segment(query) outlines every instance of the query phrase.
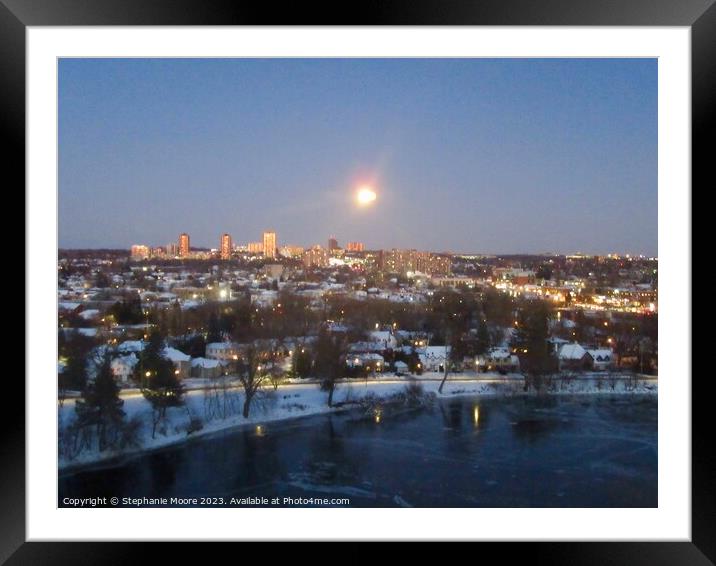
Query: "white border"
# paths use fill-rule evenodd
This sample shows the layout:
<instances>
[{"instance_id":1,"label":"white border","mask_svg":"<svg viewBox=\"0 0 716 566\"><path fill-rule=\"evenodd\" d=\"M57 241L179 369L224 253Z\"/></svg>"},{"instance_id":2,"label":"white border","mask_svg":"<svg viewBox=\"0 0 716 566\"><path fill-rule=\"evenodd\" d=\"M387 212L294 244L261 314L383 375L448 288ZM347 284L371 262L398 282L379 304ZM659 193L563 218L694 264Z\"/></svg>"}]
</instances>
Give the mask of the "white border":
<instances>
[{"instance_id":1,"label":"white border","mask_svg":"<svg viewBox=\"0 0 716 566\"><path fill-rule=\"evenodd\" d=\"M303 28L27 28L27 208L28 277L27 380L27 540L156 540L317 539L638 540L690 540L690 288L690 28ZM56 404L53 380L56 373L56 263L57 205L56 186L57 60L57 56L194 57L248 56L415 57L659 57L659 190L660 332L661 352L659 394L659 509L230 509L57 509L56 504Z\"/></svg>"}]
</instances>

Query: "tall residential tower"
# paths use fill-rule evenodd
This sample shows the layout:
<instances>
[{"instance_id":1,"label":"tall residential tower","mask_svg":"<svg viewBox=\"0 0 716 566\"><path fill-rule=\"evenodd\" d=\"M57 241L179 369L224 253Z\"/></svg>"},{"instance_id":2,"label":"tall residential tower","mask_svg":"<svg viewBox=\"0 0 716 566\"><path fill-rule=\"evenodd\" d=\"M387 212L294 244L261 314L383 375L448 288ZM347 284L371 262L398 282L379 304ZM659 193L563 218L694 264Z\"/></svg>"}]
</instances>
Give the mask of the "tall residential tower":
<instances>
[{"instance_id":1,"label":"tall residential tower","mask_svg":"<svg viewBox=\"0 0 716 566\"><path fill-rule=\"evenodd\" d=\"M223 260L228 260L231 258L232 250L232 238L228 233L224 233L221 237L220 242L220 258Z\"/></svg>"},{"instance_id":2,"label":"tall residential tower","mask_svg":"<svg viewBox=\"0 0 716 566\"><path fill-rule=\"evenodd\" d=\"M185 233L181 233L179 237L179 256L183 258L189 257L190 253L190 239L189 234Z\"/></svg>"},{"instance_id":3,"label":"tall residential tower","mask_svg":"<svg viewBox=\"0 0 716 566\"><path fill-rule=\"evenodd\" d=\"M275 231L265 231L263 234L263 249L264 257L272 259L276 257L277 244L276 233Z\"/></svg>"}]
</instances>

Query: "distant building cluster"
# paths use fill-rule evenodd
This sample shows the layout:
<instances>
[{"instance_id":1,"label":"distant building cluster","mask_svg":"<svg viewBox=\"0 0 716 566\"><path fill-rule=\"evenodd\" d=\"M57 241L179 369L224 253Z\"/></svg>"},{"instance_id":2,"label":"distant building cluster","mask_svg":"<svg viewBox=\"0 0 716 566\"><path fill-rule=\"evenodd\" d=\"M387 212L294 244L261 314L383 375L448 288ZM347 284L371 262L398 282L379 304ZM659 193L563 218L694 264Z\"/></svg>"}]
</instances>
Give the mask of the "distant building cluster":
<instances>
[{"instance_id":1,"label":"distant building cluster","mask_svg":"<svg viewBox=\"0 0 716 566\"><path fill-rule=\"evenodd\" d=\"M301 246L286 244L279 246L276 230L267 230L262 233L260 241L249 242L240 246L234 245L231 234L224 233L220 236L219 247L215 250L198 250L191 247L190 235L185 232L180 234L177 243L155 249L143 244L136 244L131 247L130 256L133 261L142 261L153 258L182 259L206 259L215 258L225 261L244 256L254 257L259 256L269 260L287 259L300 260L306 268L324 268L329 266L342 264L403 275L410 275L416 273L428 275L451 275L451 256L447 254L439 254L412 249L366 250L365 243L358 241L348 242L345 248L341 247L338 240L334 235L329 237L325 248L318 244L305 248Z\"/></svg>"},{"instance_id":2,"label":"distant building cluster","mask_svg":"<svg viewBox=\"0 0 716 566\"><path fill-rule=\"evenodd\" d=\"M428 252L422 252L412 249L405 250L397 249L393 249L385 253L384 258L384 270L390 272L405 274L420 272L429 275L440 274L450 275L451 271L451 258L447 255L441 255Z\"/></svg>"},{"instance_id":3,"label":"distant building cluster","mask_svg":"<svg viewBox=\"0 0 716 566\"><path fill-rule=\"evenodd\" d=\"M319 245L316 245L307 250L303 254L303 262L305 266L309 268L316 267L327 267L329 264L329 251L323 248Z\"/></svg>"},{"instance_id":4,"label":"distant building cluster","mask_svg":"<svg viewBox=\"0 0 716 566\"><path fill-rule=\"evenodd\" d=\"M346 246L346 251L353 252L362 252L366 249L365 248L364 244L361 242L349 242Z\"/></svg>"}]
</instances>

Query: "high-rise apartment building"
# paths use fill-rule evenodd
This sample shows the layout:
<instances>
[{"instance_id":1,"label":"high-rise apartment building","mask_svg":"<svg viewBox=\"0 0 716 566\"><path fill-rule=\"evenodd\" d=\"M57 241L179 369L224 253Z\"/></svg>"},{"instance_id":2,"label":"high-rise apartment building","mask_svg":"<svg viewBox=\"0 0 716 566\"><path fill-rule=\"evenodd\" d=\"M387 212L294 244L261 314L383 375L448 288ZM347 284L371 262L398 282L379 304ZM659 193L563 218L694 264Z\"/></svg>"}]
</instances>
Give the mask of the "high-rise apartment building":
<instances>
[{"instance_id":1,"label":"high-rise apartment building","mask_svg":"<svg viewBox=\"0 0 716 566\"><path fill-rule=\"evenodd\" d=\"M304 248L300 246L288 245L284 245L279 250L279 255L289 258L301 258L304 251Z\"/></svg>"},{"instance_id":2,"label":"high-rise apartment building","mask_svg":"<svg viewBox=\"0 0 716 566\"><path fill-rule=\"evenodd\" d=\"M330 236L328 240L328 251L330 252L339 248L338 242L336 238L334 236Z\"/></svg>"},{"instance_id":3,"label":"high-rise apartment building","mask_svg":"<svg viewBox=\"0 0 716 566\"><path fill-rule=\"evenodd\" d=\"M149 246L145 245L132 245L130 253L131 259L136 260L143 260L149 258L150 254L150 250Z\"/></svg>"},{"instance_id":4,"label":"high-rise apartment building","mask_svg":"<svg viewBox=\"0 0 716 566\"><path fill-rule=\"evenodd\" d=\"M303 252L303 262L306 267L327 267L329 263L329 252L318 244Z\"/></svg>"},{"instance_id":5,"label":"high-rise apartment building","mask_svg":"<svg viewBox=\"0 0 716 566\"><path fill-rule=\"evenodd\" d=\"M178 254L178 247L177 243L171 243L166 246L166 255L172 258L175 258Z\"/></svg>"},{"instance_id":6,"label":"high-rise apartment building","mask_svg":"<svg viewBox=\"0 0 716 566\"><path fill-rule=\"evenodd\" d=\"M426 252L419 252L417 260L417 271L430 275L450 275L452 266L452 257L446 254L438 254Z\"/></svg>"},{"instance_id":7,"label":"high-rise apartment building","mask_svg":"<svg viewBox=\"0 0 716 566\"><path fill-rule=\"evenodd\" d=\"M420 272L430 275L437 274L446 275L451 273L451 258L446 255L440 255L427 252L422 252L412 249L394 249L385 253L383 270L391 272L404 274L408 272Z\"/></svg>"},{"instance_id":8,"label":"high-rise apartment building","mask_svg":"<svg viewBox=\"0 0 716 566\"><path fill-rule=\"evenodd\" d=\"M220 258L223 260L228 260L231 258L232 250L232 238L228 233L224 233L221 237L220 242Z\"/></svg>"},{"instance_id":9,"label":"high-rise apartment building","mask_svg":"<svg viewBox=\"0 0 716 566\"><path fill-rule=\"evenodd\" d=\"M190 253L190 239L189 234L185 233L181 233L179 239L179 256L183 258L189 257Z\"/></svg>"},{"instance_id":10,"label":"high-rise apartment building","mask_svg":"<svg viewBox=\"0 0 716 566\"><path fill-rule=\"evenodd\" d=\"M348 242L346 246L346 251L353 252L361 252L365 250L365 245L361 242Z\"/></svg>"},{"instance_id":11,"label":"high-rise apartment building","mask_svg":"<svg viewBox=\"0 0 716 566\"><path fill-rule=\"evenodd\" d=\"M256 254L263 253L264 249L264 245L263 242L251 242L247 244L247 249L248 253L252 254Z\"/></svg>"},{"instance_id":12,"label":"high-rise apartment building","mask_svg":"<svg viewBox=\"0 0 716 566\"><path fill-rule=\"evenodd\" d=\"M275 258L276 256L277 243L275 231L265 231L263 234L263 252L265 258Z\"/></svg>"}]
</instances>

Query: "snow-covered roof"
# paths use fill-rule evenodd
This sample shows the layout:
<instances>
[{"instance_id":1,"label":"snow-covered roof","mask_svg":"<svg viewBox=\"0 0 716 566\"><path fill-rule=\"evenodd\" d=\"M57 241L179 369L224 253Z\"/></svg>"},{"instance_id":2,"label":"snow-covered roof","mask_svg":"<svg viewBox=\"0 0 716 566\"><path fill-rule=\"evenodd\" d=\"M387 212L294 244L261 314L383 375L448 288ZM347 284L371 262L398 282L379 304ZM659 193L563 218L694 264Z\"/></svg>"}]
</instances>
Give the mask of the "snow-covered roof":
<instances>
[{"instance_id":1,"label":"snow-covered roof","mask_svg":"<svg viewBox=\"0 0 716 566\"><path fill-rule=\"evenodd\" d=\"M408 368L408 364L402 361L396 361L394 364L395 369L398 370L407 370Z\"/></svg>"},{"instance_id":2,"label":"snow-covered roof","mask_svg":"<svg viewBox=\"0 0 716 566\"><path fill-rule=\"evenodd\" d=\"M117 351L124 353L127 352L141 352L144 348L144 342L141 340L130 340L123 342L117 346Z\"/></svg>"},{"instance_id":3,"label":"snow-covered roof","mask_svg":"<svg viewBox=\"0 0 716 566\"><path fill-rule=\"evenodd\" d=\"M560 350L559 354L559 358L565 360L579 360L583 358L587 354L587 350L578 343L570 343L568 344L564 344Z\"/></svg>"},{"instance_id":4,"label":"snow-covered roof","mask_svg":"<svg viewBox=\"0 0 716 566\"><path fill-rule=\"evenodd\" d=\"M440 346L429 346L422 349L418 350L419 357L422 363L426 363L428 361L436 361L440 362L445 360L449 354L450 350L450 347Z\"/></svg>"},{"instance_id":5,"label":"snow-covered roof","mask_svg":"<svg viewBox=\"0 0 716 566\"><path fill-rule=\"evenodd\" d=\"M510 358L511 352L506 348L491 348L487 353L487 357L494 359L505 359Z\"/></svg>"},{"instance_id":6,"label":"snow-covered roof","mask_svg":"<svg viewBox=\"0 0 716 566\"><path fill-rule=\"evenodd\" d=\"M77 309L80 305L80 303L72 302L59 302L58 305L59 310L73 310Z\"/></svg>"},{"instance_id":7,"label":"snow-covered roof","mask_svg":"<svg viewBox=\"0 0 716 566\"><path fill-rule=\"evenodd\" d=\"M378 341L389 341L394 335L389 331L385 331L375 330L370 332L372 339Z\"/></svg>"},{"instance_id":8,"label":"snow-covered roof","mask_svg":"<svg viewBox=\"0 0 716 566\"><path fill-rule=\"evenodd\" d=\"M87 320L98 317L100 313L101 312L97 309L88 309L81 312L80 315L83 319Z\"/></svg>"},{"instance_id":9,"label":"snow-covered roof","mask_svg":"<svg viewBox=\"0 0 716 566\"><path fill-rule=\"evenodd\" d=\"M377 362L384 363L384 358L378 354L372 353L362 353L358 354L352 355L347 358L347 365L362 365L366 363Z\"/></svg>"},{"instance_id":10,"label":"snow-covered roof","mask_svg":"<svg viewBox=\"0 0 716 566\"><path fill-rule=\"evenodd\" d=\"M111 362L111 366L112 370L118 370L121 366L125 366L133 369L138 362L137 356L133 353L127 355L114 358Z\"/></svg>"},{"instance_id":11,"label":"snow-covered roof","mask_svg":"<svg viewBox=\"0 0 716 566\"><path fill-rule=\"evenodd\" d=\"M234 350L239 348L239 344L232 342L214 342L206 344L207 351L210 350L218 351L227 350Z\"/></svg>"},{"instance_id":12,"label":"snow-covered roof","mask_svg":"<svg viewBox=\"0 0 716 566\"><path fill-rule=\"evenodd\" d=\"M428 346L419 350L420 353L429 356L445 356L446 352L449 353L450 349L449 346Z\"/></svg>"},{"instance_id":13,"label":"snow-covered roof","mask_svg":"<svg viewBox=\"0 0 716 566\"><path fill-rule=\"evenodd\" d=\"M163 352L163 356L168 359L175 363L180 362L186 362L191 360L191 357L177 349L170 347L166 347Z\"/></svg>"},{"instance_id":14,"label":"snow-covered roof","mask_svg":"<svg viewBox=\"0 0 716 566\"><path fill-rule=\"evenodd\" d=\"M69 329L71 330L75 330L80 334L87 337L94 337L98 334L98 329L96 328L78 328L74 329Z\"/></svg>"},{"instance_id":15,"label":"snow-covered roof","mask_svg":"<svg viewBox=\"0 0 716 566\"><path fill-rule=\"evenodd\" d=\"M592 357L596 361L611 361L613 356L613 351L610 349L601 348L603 349L588 349L587 351Z\"/></svg>"},{"instance_id":16,"label":"snow-covered roof","mask_svg":"<svg viewBox=\"0 0 716 566\"><path fill-rule=\"evenodd\" d=\"M381 342L356 342L349 345L349 351L354 352L362 352L381 351L385 349L386 345Z\"/></svg>"},{"instance_id":17,"label":"snow-covered roof","mask_svg":"<svg viewBox=\"0 0 716 566\"><path fill-rule=\"evenodd\" d=\"M219 360L209 359L201 357L199 358L195 358L191 360L191 367L200 367L206 369L212 369L220 366L223 364Z\"/></svg>"}]
</instances>

